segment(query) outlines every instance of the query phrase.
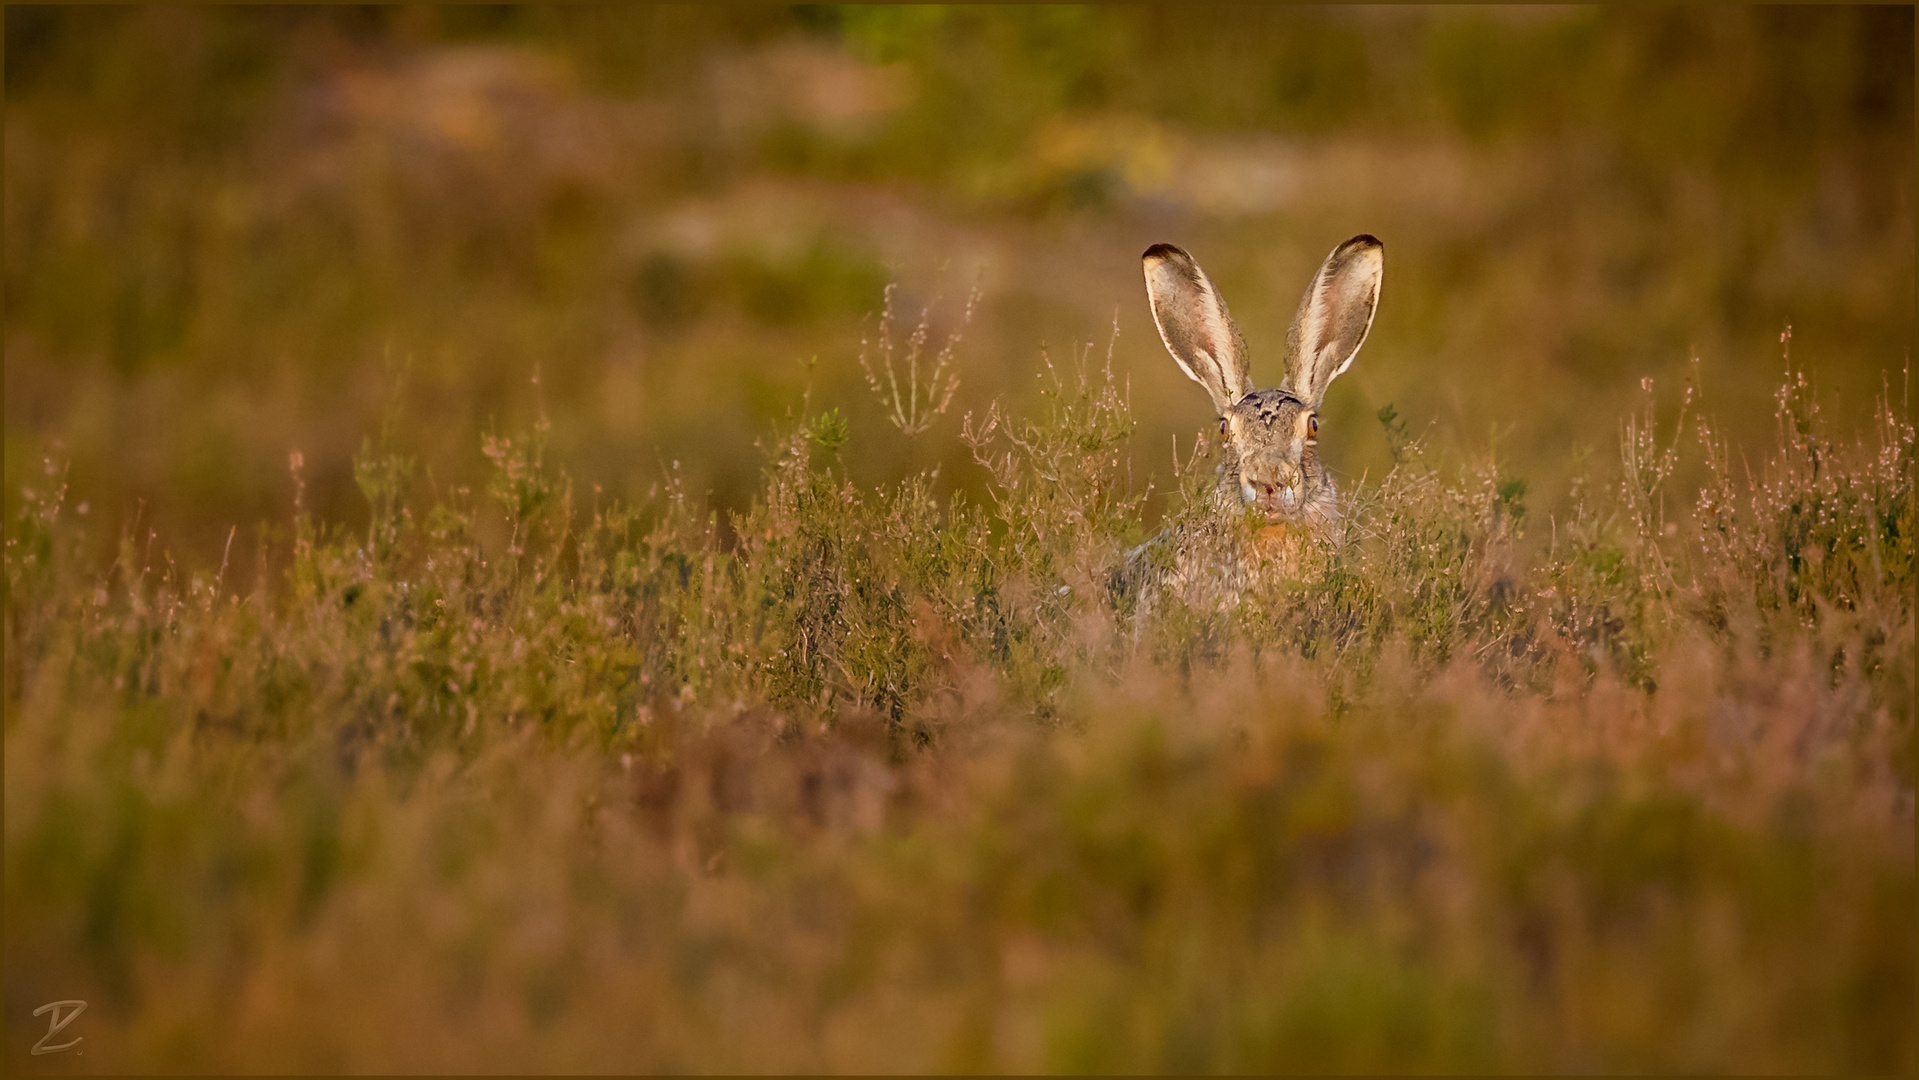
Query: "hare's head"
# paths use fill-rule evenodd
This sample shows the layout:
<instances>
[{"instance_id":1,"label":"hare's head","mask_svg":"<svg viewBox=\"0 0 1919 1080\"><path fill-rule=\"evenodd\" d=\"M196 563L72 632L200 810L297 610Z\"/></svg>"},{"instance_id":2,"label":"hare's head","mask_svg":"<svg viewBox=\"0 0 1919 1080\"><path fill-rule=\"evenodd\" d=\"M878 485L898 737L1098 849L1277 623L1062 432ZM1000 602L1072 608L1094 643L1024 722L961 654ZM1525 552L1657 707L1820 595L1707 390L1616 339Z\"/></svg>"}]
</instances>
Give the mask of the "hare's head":
<instances>
[{"instance_id":1,"label":"hare's head","mask_svg":"<svg viewBox=\"0 0 1919 1080\"><path fill-rule=\"evenodd\" d=\"M1331 379L1347 369L1367 335L1377 303L1383 269L1383 247L1375 237L1360 234L1332 251L1307 289L1289 331L1286 375L1278 389L1254 390L1246 345L1215 286L1186 252L1169 244L1156 244L1142 255L1152 312L1166 346L1183 371L1206 389L1216 407L1229 451L1226 481L1236 480L1240 499L1274 523L1329 520L1334 510L1333 488L1317 456L1318 410Z\"/></svg>"}]
</instances>

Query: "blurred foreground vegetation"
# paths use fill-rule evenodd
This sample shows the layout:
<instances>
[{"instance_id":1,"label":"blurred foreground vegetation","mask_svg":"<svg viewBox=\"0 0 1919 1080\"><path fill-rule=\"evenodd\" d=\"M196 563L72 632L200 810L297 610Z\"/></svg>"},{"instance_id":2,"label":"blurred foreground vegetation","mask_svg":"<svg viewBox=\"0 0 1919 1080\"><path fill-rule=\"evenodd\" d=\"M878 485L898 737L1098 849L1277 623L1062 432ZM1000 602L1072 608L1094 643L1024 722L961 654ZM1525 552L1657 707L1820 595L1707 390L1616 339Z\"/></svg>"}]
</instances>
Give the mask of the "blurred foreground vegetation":
<instances>
[{"instance_id":1,"label":"blurred foreground vegetation","mask_svg":"<svg viewBox=\"0 0 1919 1080\"><path fill-rule=\"evenodd\" d=\"M6 1053L24 1063L36 1002L81 997L87 1054L48 1066L108 1070L1248 1070L1899 1071L1914 1066L1914 436L1901 399L1886 399L1869 437L1836 442L1796 376L1780 389L1776 446L1745 474L1709 423L1640 413L1627 425L1625 482L1589 490L1534 558L1513 543L1532 522L1487 462L1451 475L1399 440L1400 463L1353 504L1350 530L1298 580L1268 580L1231 610L1192 610L1163 594L1146 614L1117 571L1143 531L1118 450L1134 427L1122 394L1096 360L1050 378L1044 410L969 430L968 445L996 478L987 501L935 497L928 473L876 488L848 480L832 414L801 413L768 452L760 492L722 547L716 521L673 480L634 505L583 489L545 461L545 428L487 438L485 489L421 497L410 460L370 438L355 464L372 520L363 532L297 514L286 575L239 593L229 570L263 551L184 569L132 532L103 574L54 461L23 495L6 547ZM1713 479L1683 499L1669 479L1688 456ZM1206 505L1202 460L1181 516Z\"/></svg>"}]
</instances>

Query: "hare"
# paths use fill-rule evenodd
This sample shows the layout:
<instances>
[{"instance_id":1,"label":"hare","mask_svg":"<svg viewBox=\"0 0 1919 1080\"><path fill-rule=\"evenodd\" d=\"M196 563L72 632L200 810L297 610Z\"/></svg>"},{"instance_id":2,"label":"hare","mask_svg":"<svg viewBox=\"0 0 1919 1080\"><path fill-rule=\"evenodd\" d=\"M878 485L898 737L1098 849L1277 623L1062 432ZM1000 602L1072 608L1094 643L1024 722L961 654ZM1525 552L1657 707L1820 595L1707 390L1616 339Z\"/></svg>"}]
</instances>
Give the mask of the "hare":
<instances>
[{"instance_id":1,"label":"hare","mask_svg":"<svg viewBox=\"0 0 1919 1080\"><path fill-rule=\"evenodd\" d=\"M1152 313L1166 347L1182 370L1205 389L1219 414L1222 452L1210 519L1138 548L1127 561L1139 567L1147 550L1173 542L1173 567L1162 583L1194 600L1233 601L1261 564L1287 574L1296 570L1303 542L1333 538L1339 513L1335 487L1317 454L1318 410L1331 381L1349 367L1372 325L1383 275L1383 244L1363 233L1334 248L1308 286L1288 333L1285 376L1277 389L1254 390L1247 347L1219 292L1192 257L1172 244L1157 244L1143 252L1143 268Z\"/></svg>"}]
</instances>

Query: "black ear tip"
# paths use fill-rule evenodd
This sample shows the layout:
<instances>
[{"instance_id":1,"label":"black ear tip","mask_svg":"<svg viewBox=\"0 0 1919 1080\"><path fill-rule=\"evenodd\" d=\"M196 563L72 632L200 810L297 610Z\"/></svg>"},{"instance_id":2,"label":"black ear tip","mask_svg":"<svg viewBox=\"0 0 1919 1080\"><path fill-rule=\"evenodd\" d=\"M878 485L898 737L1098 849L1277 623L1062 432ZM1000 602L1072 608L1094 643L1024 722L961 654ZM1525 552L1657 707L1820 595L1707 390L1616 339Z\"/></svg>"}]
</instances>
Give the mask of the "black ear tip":
<instances>
[{"instance_id":1,"label":"black ear tip","mask_svg":"<svg viewBox=\"0 0 1919 1080\"><path fill-rule=\"evenodd\" d=\"M1342 247L1359 247L1359 246L1383 249L1383 243L1377 238L1369 234L1359 234L1348 240Z\"/></svg>"},{"instance_id":2,"label":"black ear tip","mask_svg":"<svg viewBox=\"0 0 1919 1080\"><path fill-rule=\"evenodd\" d=\"M1178 258L1189 258L1183 250L1171 244L1163 243L1151 245L1142 255L1143 260Z\"/></svg>"}]
</instances>

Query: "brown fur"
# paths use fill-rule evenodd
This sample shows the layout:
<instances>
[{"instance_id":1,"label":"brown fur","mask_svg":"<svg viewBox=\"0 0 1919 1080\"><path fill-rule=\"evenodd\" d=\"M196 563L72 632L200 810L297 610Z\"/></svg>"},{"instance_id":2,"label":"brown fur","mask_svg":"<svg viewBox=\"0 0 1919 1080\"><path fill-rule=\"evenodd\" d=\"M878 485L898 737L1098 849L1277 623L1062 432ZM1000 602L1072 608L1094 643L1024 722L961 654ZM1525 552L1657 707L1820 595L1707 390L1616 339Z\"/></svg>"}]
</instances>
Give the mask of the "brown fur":
<instances>
[{"instance_id":1,"label":"brown fur","mask_svg":"<svg viewBox=\"0 0 1919 1080\"><path fill-rule=\"evenodd\" d=\"M1216 287L1187 252L1166 243L1153 246L1142 255L1149 300L1164 343L1183 371L1206 389L1220 416L1221 448L1213 521L1180 537L1161 537L1175 543L1174 569L1165 583L1185 591L1210 583L1203 591L1230 600L1253 572L1297 573L1302 543L1329 540L1336 534L1339 516L1336 488L1317 453L1318 410L1330 381L1350 365L1371 326L1383 272L1383 245L1364 233L1337 246L1308 285L1289 332L1285 378L1277 389L1252 390L1249 350ZM1242 528L1249 509L1266 524L1247 535Z\"/></svg>"}]
</instances>

